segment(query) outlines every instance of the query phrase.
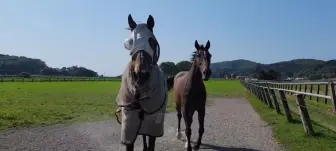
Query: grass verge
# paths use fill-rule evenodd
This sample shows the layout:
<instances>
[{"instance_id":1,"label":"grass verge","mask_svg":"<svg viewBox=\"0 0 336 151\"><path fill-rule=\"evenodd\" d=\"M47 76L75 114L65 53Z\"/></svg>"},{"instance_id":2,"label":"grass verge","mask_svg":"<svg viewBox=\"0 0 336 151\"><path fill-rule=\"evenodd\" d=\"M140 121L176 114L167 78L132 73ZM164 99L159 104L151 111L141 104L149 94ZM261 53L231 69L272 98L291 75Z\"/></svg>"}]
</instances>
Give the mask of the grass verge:
<instances>
[{"instance_id":1,"label":"grass verge","mask_svg":"<svg viewBox=\"0 0 336 151\"><path fill-rule=\"evenodd\" d=\"M294 123L288 123L284 115L277 114L275 110L270 108L259 100L255 96L248 92L246 92L247 99L249 100L253 107L259 114L263 120L271 125L274 133L275 138L289 151L331 151L335 150L336 146L336 133L324 127L314 124L313 123L313 128L316 133L316 136L306 136L301 122L299 116L295 114L292 114L295 121Z\"/></svg>"}]
</instances>

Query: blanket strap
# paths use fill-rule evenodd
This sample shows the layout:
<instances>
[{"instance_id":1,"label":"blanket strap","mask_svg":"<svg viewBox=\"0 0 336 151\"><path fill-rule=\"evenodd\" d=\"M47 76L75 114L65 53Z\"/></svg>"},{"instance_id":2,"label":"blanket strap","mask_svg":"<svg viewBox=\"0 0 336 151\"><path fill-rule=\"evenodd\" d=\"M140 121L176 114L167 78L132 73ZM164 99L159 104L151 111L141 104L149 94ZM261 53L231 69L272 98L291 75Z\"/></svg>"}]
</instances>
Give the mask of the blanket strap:
<instances>
[{"instance_id":1,"label":"blanket strap","mask_svg":"<svg viewBox=\"0 0 336 151\"><path fill-rule=\"evenodd\" d=\"M161 104L160 107L155 110L151 112L148 112L143 109L140 104L140 101L150 99L150 97L141 98L141 99L139 98L140 96L138 91L135 95L136 102L135 100L135 102L128 105L119 105L118 104L119 108L115 113L116 118L118 123L121 124L117 115L117 113L121 112L121 108L123 107L128 109L131 110L140 109L139 116L140 121L136 134L136 136L138 135L143 121L144 119L144 115L147 114L153 114L157 112L162 109L162 108L166 102L165 101L167 98L167 93L165 93L164 99ZM132 144L136 141L136 137L135 138ZM164 83L164 87L166 87L166 83Z\"/></svg>"}]
</instances>

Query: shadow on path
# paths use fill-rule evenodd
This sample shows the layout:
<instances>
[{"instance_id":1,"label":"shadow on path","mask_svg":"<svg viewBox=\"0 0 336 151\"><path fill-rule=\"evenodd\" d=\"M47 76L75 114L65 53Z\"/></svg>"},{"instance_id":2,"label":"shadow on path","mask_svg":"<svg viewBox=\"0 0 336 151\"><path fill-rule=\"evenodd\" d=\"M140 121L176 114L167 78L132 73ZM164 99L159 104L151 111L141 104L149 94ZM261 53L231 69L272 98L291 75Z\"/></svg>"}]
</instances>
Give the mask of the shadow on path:
<instances>
[{"instance_id":1,"label":"shadow on path","mask_svg":"<svg viewBox=\"0 0 336 151\"><path fill-rule=\"evenodd\" d=\"M218 151L260 151L258 150L253 149L241 148L237 148L225 147L213 145L207 144L203 144L202 142L201 149L210 149Z\"/></svg>"}]
</instances>

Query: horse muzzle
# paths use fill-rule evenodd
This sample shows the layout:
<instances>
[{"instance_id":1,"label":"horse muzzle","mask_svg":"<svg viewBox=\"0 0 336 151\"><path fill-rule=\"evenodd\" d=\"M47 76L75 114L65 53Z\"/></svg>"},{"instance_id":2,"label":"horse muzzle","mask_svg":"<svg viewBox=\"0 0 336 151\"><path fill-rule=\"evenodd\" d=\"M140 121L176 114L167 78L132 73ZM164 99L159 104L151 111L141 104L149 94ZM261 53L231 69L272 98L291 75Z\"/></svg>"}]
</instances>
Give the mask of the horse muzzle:
<instances>
[{"instance_id":1,"label":"horse muzzle","mask_svg":"<svg viewBox=\"0 0 336 151\"><path fill-rule=\"evenodd\" d=\"M202 73L202 78L204 81L208 81L210 77L212 72L210 71L212 70L207 70L203 72Z\"/></svg>"},{"instance_id":2,"label":"horse muzzle","mask_svg":"<svg viewBox=\"0 0 336 151\"><path fill-rule=\"evenodd\" d=\"M143 71L141 71L137 73L135 73L136 80L137 84L142 85L146 83L149 79L150 78L150 74L149 71L141 70Z\"/></svg>"}]
</instances>

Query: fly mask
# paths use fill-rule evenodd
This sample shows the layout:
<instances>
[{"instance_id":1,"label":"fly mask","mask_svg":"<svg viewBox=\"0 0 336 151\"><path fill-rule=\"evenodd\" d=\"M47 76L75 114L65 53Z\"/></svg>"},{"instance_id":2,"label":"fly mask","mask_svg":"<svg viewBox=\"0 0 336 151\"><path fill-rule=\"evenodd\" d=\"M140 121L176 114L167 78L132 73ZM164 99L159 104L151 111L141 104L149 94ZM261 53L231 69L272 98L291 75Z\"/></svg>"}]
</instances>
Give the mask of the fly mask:
<instances>
[{"instance_id":1,"label":"fly mask","mask_svg":"<svg viewBox=\"0 0 336 151\"><path fill-rule=\"evenodd\" d=\"M137 84L141 84L148 80L150 71L154 65L157 65L157 62L160 56L160 47L158 43L154 34L153 35L154 20L152 16L151 15L148 17L147 24L144 23L136 24L132 18L130 14L128 17L129 28L130 32L124 43L124 45L125 49L129 51L129 53L132 58L132 70L133 76L137 82L140 82Z\"/></svg>"}]
</instances>

